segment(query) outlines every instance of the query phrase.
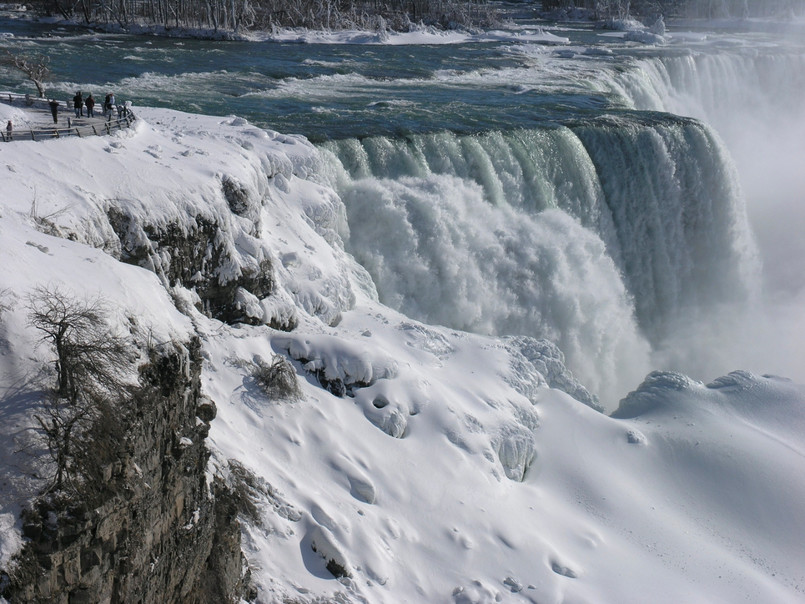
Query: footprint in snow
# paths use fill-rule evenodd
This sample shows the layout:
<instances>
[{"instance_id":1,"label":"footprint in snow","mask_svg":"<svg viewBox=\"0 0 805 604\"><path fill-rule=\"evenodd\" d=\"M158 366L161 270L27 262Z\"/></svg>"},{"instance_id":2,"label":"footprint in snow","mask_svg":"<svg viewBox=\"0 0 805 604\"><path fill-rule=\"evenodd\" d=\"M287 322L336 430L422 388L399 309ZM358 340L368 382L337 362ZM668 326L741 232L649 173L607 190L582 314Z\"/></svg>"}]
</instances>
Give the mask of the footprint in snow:
<instances>
[{"instance_id":1,"label":"footprint in snow","mask_svg":"<svg viewBox=\"0 0 805 604\"><path fill-rule=\"evenodd\" d=\"M43 245L41 245L31 241L27 241L26 244L27 245L31 246L37 249L43 253L48 254L49 252L49 248Z\"/></svg>"},{"instance_id":2,"label":"footprint in snow","mask_svg":"<svg viewBox=\"0 0 805 604\"><path fill-rule=\"evenodd\" d=\"M523 585L516 579L510 576L508 576L503 582L504 585L509 588L512 593L517 593L523 590Z\"/></svg>"},{"instance_id":3,"label":"footprint in snow","mask_svg":"<svg viewBox=\"0 0 805 604\"><path fill-rule=\"evenodd\" d=\"M352 474L347 476L350 486L350 494L356 499L368 504L374 504L376 500L376 488L372 482L367 477L356 474Z\"/></svg>"},{"instance_id":4,"label":"footprint in snow","mask_svg":"<svg viewBox=\"0 0 805 604\"><path fill-rule=\"evenodd\" d=\"M635 429L631 429L627 431L626 437L629 444L646 445L647 443L647 438L639 431Z\"/></svg>"},{"instance_id":5,"label":"footprint in snow","mask_svg":"<svg viewBox=\"0 0 805 604\"><path fill-rule=\"evenodd\" d=\"M566 566L562 565L558 562L554 560L555 561L551 561L551 569L557 574L570 578L577 578L578 574L572 569Z\"/></svg>"}]
</instances>

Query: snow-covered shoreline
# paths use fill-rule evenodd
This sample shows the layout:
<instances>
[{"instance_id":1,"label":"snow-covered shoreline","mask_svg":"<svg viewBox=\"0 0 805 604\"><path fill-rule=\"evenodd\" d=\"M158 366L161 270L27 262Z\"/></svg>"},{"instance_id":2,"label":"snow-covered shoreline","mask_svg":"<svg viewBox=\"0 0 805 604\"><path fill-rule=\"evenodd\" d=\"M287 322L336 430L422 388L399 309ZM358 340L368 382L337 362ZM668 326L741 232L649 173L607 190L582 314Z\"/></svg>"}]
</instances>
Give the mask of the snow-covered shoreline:
<instances>
[{"instance_id":1,"label":"snow-covered shoreline","mask_svg":"<svg viewBox=\"0 0 805 604\"><path fill-rule=\"evenodd\" d=\"M506 27L483 29L471 29L465 28L447 29L421 24L411 24L409 31L384 30L380 31L351 29L313 30L305 28L275 28L271 30L244 30L237 32L232 30L179 27L168 28L157 25L142 25L133 23L125 27L115 23L105 24L88 24L56 17L39 17L23 11L7 9L3 17L47 23L57 26L76 28L98 33L153 36L209 40L257 42L270 42L290 44L327 44L404 45L433 45L492 42L500 41L527 42L550 45L562 45L570 43L567 38L555 34L543 27Z\"/></svg>"},{"instance_id":2,"label":"snow-covered shoreline","mask_svg":"<svg viewBox=\"0 0 805 604\"><path fill-rule=\"evenodd\" d=\"M488 338L416 322L378 303L370 277L345 251L337 233L345 212L336 192L320 183L318 151L303 138L262 130L237 117L212 117L139 107L137 127L106 137L6 144L0 147L3 195L0 210L0 289L6 309L0 317L0 398L17 401L2 449L4 479L16 485L0 503L0 566L20 543L18 511L37 483L29 478L31 459L15 452L31 410L10 392L35 367L39 353L26 318L26 296L38 284L58 285L80 296L102 294L121 322L136 316L160 339L200 335L204 361L202 390L219 408L210 433L211 471L225 472L228 458L237 460L269 485L271 495L258 503L262 522L244 525L244 546L261 602L326 599L348 602L628 602L805 602L805 523L799 510L804 499L805 388L783 379L736 372L707 386L674 373L651 374L615 420L568 396L572 382L555 351L530 338ZM189 225L198 216L213 218L231 256L216 274L222 281L264 259L271 260L278 293L263 300L241 297L246 314L259 322L292 312L298 327L287 333L262 325L226 325L193 309L198 294L182 286L170 292L152 271L119 262L122 245L107 217L115 207L148 224ZM248 366L276 354L292 359L304 397L295 402L270 400L253 387ZM225 179L238 183L248 199L246 212L233 214L221 186ZM321 386L319 373L350 386L352 396L338 397ZM338 580L327 570L325 558L337 560L349 573ZM9 108L0 105L0 120L10 119Z\"/></svg>"}]
</instances>

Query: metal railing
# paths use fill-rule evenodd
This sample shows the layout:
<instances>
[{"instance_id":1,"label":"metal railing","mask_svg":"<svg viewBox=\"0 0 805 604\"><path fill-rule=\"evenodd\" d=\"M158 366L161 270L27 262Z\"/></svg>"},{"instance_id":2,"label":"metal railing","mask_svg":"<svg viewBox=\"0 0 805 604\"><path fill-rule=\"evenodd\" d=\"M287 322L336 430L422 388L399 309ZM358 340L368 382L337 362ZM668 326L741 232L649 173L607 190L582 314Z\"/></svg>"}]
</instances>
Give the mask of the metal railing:
<instances>
[{"instance_id":1,"label":"metal railing","mask_svg":"<svg viewBox=\"0 0 805 604\"><path fill-rule=\"evenodd\" d=\"M24 140L47 140L65 137L75 136L79 137L108 135L115 131L130 127L136 118L130 112L129 115L100 123L76 126L66 128L54 127L50 128L46 127L31 129L18 129L11 132L0 130L3 142L8 142Z\"/></svg>"},{"instance_id":2,"label":"metal railing","mask_svg":"<svg viewBox=\"0 0 805 604\"><path fill-rule=\"evenodd\" d=\"M115 131L130 127L137 118L128 107L112 109L117 113L117 118L111 119L111 111L105 121L87 124L69 125L63 128L56 125L51 127L45 126L35 128L15 129L10 132L4 129L0 129L0 136L3 142L7 142L27 140L40 141L75 136L79 137L108 135ZM49 118L51 108L47 99L9 93L4 93L0 98L4 102L13 105L22 105L29 108L46 110ZM59 102L59 111L71 110L68 103ZM72 119L68 117L68 123Z\"/></svg>"},{"instance_id":3,"label":"metal railing","mask_svg":"<svg viewBox=\"0 0 805 604\"><path fill-rule=\"evenodd\" d=\"M22 105L31 108L37 108L49 110L49 99L40 97L34 97L29 94L3 93L0 99L1 100L11 105ZM65 108L67 105L65 102Z\"/></svg>"}]
</instances>

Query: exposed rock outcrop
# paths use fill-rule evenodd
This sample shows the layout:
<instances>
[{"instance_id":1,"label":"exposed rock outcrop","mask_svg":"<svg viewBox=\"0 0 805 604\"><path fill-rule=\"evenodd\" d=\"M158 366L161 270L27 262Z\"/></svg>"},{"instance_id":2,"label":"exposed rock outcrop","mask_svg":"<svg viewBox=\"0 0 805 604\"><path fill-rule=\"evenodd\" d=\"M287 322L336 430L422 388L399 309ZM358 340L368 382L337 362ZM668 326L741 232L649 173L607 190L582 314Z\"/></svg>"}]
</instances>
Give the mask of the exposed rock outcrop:
<instances>
[{"instance_id":1,"label":"exposed rock outcrop","mask_svg":"<svg viewBox=\"0 0 805 604\"><path fill-rule=\"evenodd\" d=\"M223 234L224 227L212 216L196 215L191 220L162 224L143 224L136 215L125 212L124 208L113 207L108 210L108 219L120 242L120 260L149 269L157 274L168 287L182 286L194 291L199 297L199 309L207 315L229 323L268 324L277 329L290 330L296 327L295 319L286 317L265 317L265 311L252 304L273 294L276 288L271 260L258 251L252 254L242 254L235 247L231 238Z\"/></svg>"},{"instance_id":2,"label":"exposed rock outcrop","mask_svg":"<svg viewBox=\"0 0 805 604\"><path fill-rule=\"evenodd\" d=\"M88 486L95 492L84 497L41 497L24 517L23 534L28 540L6 581L3 595L12 602L73 604L106 603L215 604L238 601L246 589L236 501L222 481L207 482L208 451L204 443L215 408L212 402L200 396L200 344L196 338L187 345L172 345L169 350L153 355L141 374L143 386L131 400L119 402L120 418L128 427L116 462L104 469L105 484Z\"/></svg>"}]
</instances>

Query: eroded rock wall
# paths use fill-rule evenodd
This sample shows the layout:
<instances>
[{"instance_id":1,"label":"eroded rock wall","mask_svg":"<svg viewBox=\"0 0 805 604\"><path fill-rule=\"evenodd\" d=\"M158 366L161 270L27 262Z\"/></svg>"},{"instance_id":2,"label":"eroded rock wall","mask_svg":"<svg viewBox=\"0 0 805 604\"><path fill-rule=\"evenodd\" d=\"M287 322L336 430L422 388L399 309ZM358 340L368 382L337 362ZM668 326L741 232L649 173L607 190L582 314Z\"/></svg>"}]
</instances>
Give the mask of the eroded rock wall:
<instances>
[{"instance_id":1,"label":"eroded rock wall","mask_svg":"<svg viewBox=\"0 0 805 604\"><path fill-rule=\"evenodd\" d=\"M130 401L121 401L120 419L127 422L126 436L117 462L104 469L105 483L82 499L42 497L25 517L23 531L28 540L3 593L10 602L74 604L106 603L147 604L196 603L200 604L234 602L244 593L243 569L244 561L240 546L240 529L229 490L220 480L211 485L206 474L209 453L204 443L214 411L214 403L200 396L200 345L197 339L155 355L142 373L143 386Z\"/></svg>"}]
</instances>

